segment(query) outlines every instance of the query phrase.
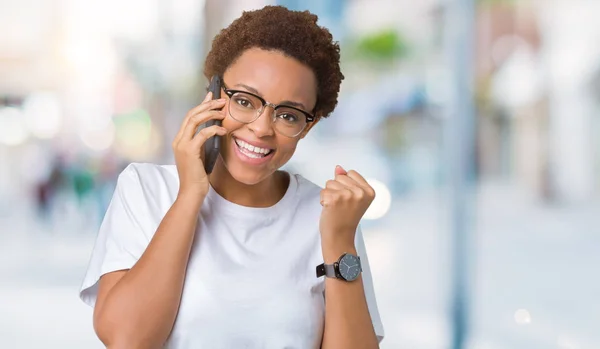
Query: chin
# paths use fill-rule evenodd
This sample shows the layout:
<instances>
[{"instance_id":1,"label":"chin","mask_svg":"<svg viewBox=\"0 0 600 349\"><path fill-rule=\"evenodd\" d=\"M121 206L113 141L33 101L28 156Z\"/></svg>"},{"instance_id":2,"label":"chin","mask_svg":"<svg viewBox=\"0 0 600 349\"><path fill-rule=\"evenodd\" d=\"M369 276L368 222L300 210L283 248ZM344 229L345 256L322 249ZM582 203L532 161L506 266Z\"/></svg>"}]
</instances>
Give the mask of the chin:
<instances>
[{"instance_id":1,"label":"chin","mask_svg":"<svg viewBox=\"0 0 600 349\"><path fill-rule=\"evenodd\" d=\"M246 167L236 163L228 163L228 161L224 161L225 167L233 179L243 184L251 186L251 185L255 185L269 178L275 171L270 169L264 169L252 171Z\"/></svg>"}]
</instances>

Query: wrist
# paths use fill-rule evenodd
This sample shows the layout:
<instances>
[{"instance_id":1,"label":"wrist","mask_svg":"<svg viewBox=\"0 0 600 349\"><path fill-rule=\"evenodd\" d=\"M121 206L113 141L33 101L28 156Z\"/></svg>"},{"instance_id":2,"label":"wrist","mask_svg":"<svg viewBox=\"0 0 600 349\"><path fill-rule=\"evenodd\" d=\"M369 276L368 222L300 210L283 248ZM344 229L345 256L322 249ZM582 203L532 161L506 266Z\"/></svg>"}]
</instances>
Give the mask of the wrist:
<instances>
[{"instance_id":1,"label":"wrist","mask_svg":"<svg viewBox=\"0 0 600 349\"><path fill-rule=\"evenodd\" d=\"M357 251L353 241L349 242L340 242L336 244L331 243L329 244L322 244L322 251L325 264L332 264L338 260L342 254L347 253L357 255Z\"/></svg>"},{"instance_id":2,"label":"wrist","mask_svg":"<svg viewBox=\"0 0 600 349\"><path fill-rule=\"evenodd\" d=\"M191 192L179 192L176 199L176 202L181 203L187 206L193 206L199 208L201 207L206 195L202 195L197 193Z\"/></svg>"}]
</instances>

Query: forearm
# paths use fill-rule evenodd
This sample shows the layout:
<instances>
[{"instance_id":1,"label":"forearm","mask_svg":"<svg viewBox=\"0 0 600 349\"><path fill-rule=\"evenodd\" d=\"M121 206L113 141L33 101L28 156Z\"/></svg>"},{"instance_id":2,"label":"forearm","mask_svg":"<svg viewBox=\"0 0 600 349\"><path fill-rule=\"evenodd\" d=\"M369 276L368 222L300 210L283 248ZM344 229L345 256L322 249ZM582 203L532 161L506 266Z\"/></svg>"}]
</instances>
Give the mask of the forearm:
<instances>
[{"instance_id":1,"label":"forearm","mask_svg":"<svg viewBox=\"0 0 600 349\"><path fill-rule=\"evenodd\" d=\"M194 238L200 204L194 199L178 198L166 214L145 251L137 262L118 282L108 293L104 302L96 315L97 331L100 338L106 342L122 344L126 343L128 347L160 348L168 338L177 314L182 292L188 260Z\"/></svg>"},{"instance_id":2,"label":"forearm","mask_svg":"<svg viewBox=\"0 0 600 349\"><path fill-rule=\"evenodd\" d=\"M352 348L361 349L371 349L379 347L368 309L362 278L362 276L351 282L326 277L325 286L325 326L322 345L322 349ZM347 247L340 246L335 248L323 247L323 253L326 264L333 264L344 252L356 254L356 248L349 243Z\"/></svg>"}]
</instances>

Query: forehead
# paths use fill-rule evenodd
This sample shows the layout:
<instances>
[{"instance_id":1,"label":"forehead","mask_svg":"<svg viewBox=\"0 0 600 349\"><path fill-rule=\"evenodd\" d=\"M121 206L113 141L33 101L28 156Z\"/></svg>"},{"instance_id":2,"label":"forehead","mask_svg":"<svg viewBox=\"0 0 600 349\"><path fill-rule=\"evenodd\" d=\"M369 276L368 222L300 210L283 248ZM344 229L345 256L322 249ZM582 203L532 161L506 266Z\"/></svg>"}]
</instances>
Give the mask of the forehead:
<instances>
[{"instance_id":1,"label":"forehead","mask_svg":"<svg viewBox=\"0 0 600 349\"><path fill-rule=\"evenodd\" d=\"M236 84L243 84L255 88L266 99L274 103L286 100L298 102L311 109L316 104L317 85L315 75L311 69L297 60L278 51L270 51L254 48L246 51L224 72L224 82L231 88Z\"/></svg>"}]
</instances>

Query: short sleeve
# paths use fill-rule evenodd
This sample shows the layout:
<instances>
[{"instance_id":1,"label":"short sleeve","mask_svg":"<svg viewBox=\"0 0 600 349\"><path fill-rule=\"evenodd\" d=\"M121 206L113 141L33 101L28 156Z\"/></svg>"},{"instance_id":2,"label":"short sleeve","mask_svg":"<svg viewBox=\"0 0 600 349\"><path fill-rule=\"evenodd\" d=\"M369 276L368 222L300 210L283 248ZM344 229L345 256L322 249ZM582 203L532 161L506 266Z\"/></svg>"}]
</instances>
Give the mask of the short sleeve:
<instances>
[{"instance_id":1,"label":"short sleeve","mask_svg":"<svg viewBox=\"0 0 600 349\"><path fill-rule=\"evenodd\" d=\"M118 178L116 187L100 227L85 276L79 294L80 300L93 307L96 301L99 280L102 275L113 271L131 269L148 246L151 236L148 231L147 223L148 205L140 182L139 175L132 164L122 171Z\"/></svg>"},{"instance_id":2,"label":"short sleeve","mask_svg":"<svg viewBox=\"0 0 600 349\"><path fill-rule=\"evenodd\" d=\"M359 225L355 237L355 246L361 261L363 286L364 288L368 308L375 332L380 344L384 337L384 331L377 305L371 272L361 227Z\"/></svg>"}]
</instances>

